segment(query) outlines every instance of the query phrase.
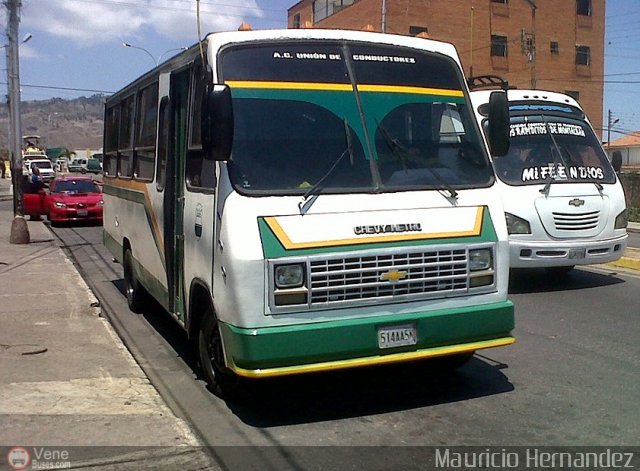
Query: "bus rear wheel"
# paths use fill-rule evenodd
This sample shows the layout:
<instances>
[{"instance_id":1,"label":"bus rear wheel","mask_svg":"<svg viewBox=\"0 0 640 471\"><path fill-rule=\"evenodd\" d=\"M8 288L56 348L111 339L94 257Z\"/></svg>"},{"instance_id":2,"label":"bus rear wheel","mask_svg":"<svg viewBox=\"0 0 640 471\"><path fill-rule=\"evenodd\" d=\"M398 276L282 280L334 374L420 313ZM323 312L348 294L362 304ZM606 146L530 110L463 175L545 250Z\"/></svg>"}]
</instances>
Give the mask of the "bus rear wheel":
<instances>
[{"instance_id":1,"label":"bus rear wheel","mask_svg":"<svg viewBox=\"0 0 640 471\"><path fill-rule=\"evenodd\" d=\"M200 366L205 380L212 391L220 397L224 396L228 398L236 394L239 383L239 379L227 369L224 363L224 355L221 335L217 320L211 308L209 308L205 314L200 326L198 334L198 353Z\"/></svg>"},{"instance_id":2,"label":"bus rear wheel","mask_svg":"<svg viewBox=\"0 0 640 471\"><path fill-rule=\"evenodd\" d=\"M142 312L143 307L147 299L147 294L143 286L139 282L135 274L133 257L131 251L127 248L124 258L124 270L125 292L129 309L136 314Z\"/></svg>"}]
</instances>

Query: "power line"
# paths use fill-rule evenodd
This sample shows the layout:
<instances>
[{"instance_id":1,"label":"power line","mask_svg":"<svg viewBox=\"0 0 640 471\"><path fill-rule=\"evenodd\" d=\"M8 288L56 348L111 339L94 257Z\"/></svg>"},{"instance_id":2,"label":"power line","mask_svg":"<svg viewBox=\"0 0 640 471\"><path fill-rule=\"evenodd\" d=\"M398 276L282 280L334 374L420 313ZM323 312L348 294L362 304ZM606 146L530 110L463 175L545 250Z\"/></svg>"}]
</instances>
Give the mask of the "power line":
<instances>
[{"instance_id":1,"label":"power line","mask_svg":"<svg viewBox=\"0 0 640 471\"><path fill-rule=\"evenodd\" d=\"M190 12L194 11L190 8L183 8L145 4L137 3L129 1L119 0L71 0L75 2L94 4L98 3L113 6L127 6L139 8L179 12ZM284 24L286 20L277 20L273 17L262 16L255 14L241 14L221 13L220 11L208 10L202 10L201 13L208 14L214 14L222 16L238 18L246 18L246 17L259 19L270 22ZM233 5L233 8L252 10L256 12L261 12L263 9L251 7L245 7ZM208 3L209 5L216 6L225 6L225 4L220 4Z\"/></svg>"},{"instance_id":2,"label":"power line","mask_svg":"<svg viewBox=\"0 0 640 471\"><path fill-rule=\"evenodd\" d=\"M100 90L92 89L74 88L68 87L46 86L42 85L34 85L21 83L20 85L21 87L43 89L48 89L66 91L87 92L108 94L112 94L115 92L113 91ZM0 82L0 85L7 85L7 82Z\"/></svg>"}]
</instances>

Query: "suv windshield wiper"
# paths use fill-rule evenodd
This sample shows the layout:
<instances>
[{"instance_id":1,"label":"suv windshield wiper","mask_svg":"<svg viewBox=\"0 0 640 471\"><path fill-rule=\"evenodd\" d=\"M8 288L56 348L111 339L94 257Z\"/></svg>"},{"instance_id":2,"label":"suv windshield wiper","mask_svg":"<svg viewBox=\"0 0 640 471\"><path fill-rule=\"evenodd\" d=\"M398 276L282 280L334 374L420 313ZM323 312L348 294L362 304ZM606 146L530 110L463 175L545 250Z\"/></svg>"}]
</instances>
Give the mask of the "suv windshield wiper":
<instances>
[{"instance_id":1,"label":"suv windshield wiper","mask_svg":"<svg viewBox=\"0 0 640 471\"><path fill-rule=\"evenodd\" d=\"M561 164L568 172L569 166L563 156L560 148L555 138L552 133L548 122L544 114L541 114L547 132L551 139L555 149L557 156L557 158L552 151L553 160L556 165ZM539 191L547 197L548 197L550 189L552 182L556 181L556 178L550 175L543 189ZM597 181L592 181L592 182L601 194L603 190L603 186Z\"/></svg>"},{"instance_id":2,"label":"suv windshield wiper","mask_svg":"<svg viewBox=\"0 0 640 471\"><path fill-rule=\"evenodd\" d=\"M377 124L385 141L398 161L406 171L408 168L408 164L409 151L398 140L393 138L379 120ZM457 198L458 193L433 169L426 165L425 169L443 186L437 189L448 191L450 198Z\"/></svg>"},{"instance_id":3,"label":"suv windshield wiper","mask_svg":"<svg viewBox=\"0 0 640 471\"><path fill-rule=\"evenodd\" d=\"M306 191L298 205L301 214L305 214L310 208L317 197L325 187L324 182L330 177L346 155L349 155L349 160L352 168L354 164L353 146L351 133L348 122L345 118L344 120L344 125L347 147L339 156L323 176L311 187Z\"/></svg>"}]
</instances>

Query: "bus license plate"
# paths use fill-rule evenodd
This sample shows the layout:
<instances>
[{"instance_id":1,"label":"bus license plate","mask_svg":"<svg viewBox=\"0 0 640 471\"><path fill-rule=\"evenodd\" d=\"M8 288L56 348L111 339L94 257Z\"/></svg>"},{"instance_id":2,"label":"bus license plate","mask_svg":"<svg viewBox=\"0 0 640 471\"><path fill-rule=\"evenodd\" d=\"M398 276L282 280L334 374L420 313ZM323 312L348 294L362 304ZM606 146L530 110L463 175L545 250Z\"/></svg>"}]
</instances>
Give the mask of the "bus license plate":
<instances>
[{"instance_id":1,"label":"bus license plate","mask_svg":"<svg viewBox=\"0 0 640 471\"><path fill-rule=\"evenodd\" d=\"M390 348L402 346L413 345L417 344L417 337L415 325L400 325L398 326L386 326L378 328L378 345L380 349Z\"/></svg>"},{"instance_id":2,"label":"bus license plate","mask_svg":"<svg viewBox=\"0 0 640 471\"><path fill-rule=\"evenodd\" d=\"M571 259L584 259L586 256L586 251L585 247L580 249L570 249L569 252L568 258Z\"/></svg>"}]
</instances>

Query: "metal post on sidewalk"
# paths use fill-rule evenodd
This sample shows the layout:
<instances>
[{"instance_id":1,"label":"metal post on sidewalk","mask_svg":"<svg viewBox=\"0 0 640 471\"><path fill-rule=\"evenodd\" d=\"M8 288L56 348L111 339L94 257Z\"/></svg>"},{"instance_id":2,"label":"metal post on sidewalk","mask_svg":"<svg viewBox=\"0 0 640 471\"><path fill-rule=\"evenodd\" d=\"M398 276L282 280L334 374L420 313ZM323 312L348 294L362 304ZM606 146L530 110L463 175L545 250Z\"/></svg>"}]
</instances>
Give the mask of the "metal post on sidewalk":
<instances>
[{"instance_id":1,"label":"metal post on sidewalk","mask_svg":"<svg viewBox=\"0 0 640 471\"><path fill-rule=\"evenodd\" d=\"M19 16L21 5L21 0L5 0L4 4L7 9L7 31L8 43L7 47L8 65L8 76L10 107L9 108L10 114L11 132L9 137L11 158L11 168L14 202L14 218L11 225L10 244L28 244L30 240L29 230L24 216L22 196L22 166L20 104L20 98L18 36Z\"/></svg>"}]
</instances>

